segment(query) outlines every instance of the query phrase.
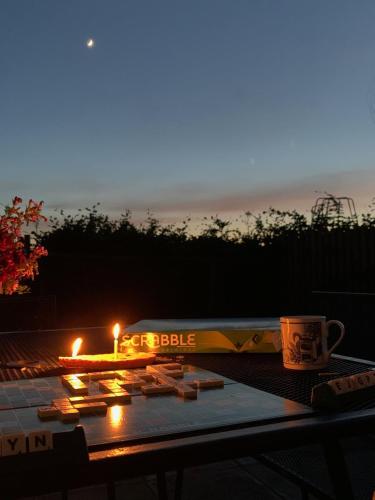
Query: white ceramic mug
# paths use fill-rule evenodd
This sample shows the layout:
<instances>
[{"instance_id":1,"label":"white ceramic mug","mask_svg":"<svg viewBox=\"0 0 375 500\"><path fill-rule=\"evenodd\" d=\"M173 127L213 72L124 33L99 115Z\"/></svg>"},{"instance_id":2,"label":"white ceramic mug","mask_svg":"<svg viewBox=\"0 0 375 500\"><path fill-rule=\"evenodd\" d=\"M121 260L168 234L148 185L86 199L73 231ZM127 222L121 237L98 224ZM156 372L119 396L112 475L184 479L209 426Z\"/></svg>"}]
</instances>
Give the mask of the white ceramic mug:
<instances>
[{"instance_id":1,"label":"white ceramic mug","mask_svg":"<svg viewBox=\"0 0 375 500\"><path fill-rule=\"evenodd\" d=\"M314 370L323 368L327 366L330 355L339 344L343 338L345 331L345 327L340 321L334 320L327 321L325 316L285 316L280 318L283 361L285 368L297 370ZM331 348L328 348L327 340L329 333L329 327L334 324L338 325L340 329L340 335L338 339Z\"/></svg>"}]
</instances>

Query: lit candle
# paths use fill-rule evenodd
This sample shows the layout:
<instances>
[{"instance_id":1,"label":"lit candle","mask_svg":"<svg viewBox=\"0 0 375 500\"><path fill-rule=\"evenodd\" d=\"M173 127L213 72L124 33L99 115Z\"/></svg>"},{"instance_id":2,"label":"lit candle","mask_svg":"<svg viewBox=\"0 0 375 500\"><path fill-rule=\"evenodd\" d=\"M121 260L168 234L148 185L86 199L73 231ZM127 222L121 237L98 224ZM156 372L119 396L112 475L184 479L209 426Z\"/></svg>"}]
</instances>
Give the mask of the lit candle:
<instances>
[{"instance_id":1,"label":"lit candle","mask_svg":"<svg viewBox=\"0 0 375 500\"><path fill-rule=\"evenodd\" d=\"M142 368L154 362L156 356L152 353L135 353L131 355L118 352L118 338L122 327L118 323L113 326L114 346L114 352L103 354L79 354L80 348L83 342L82 338L76 338L72 345L72 356L59 356L58 361L64 368L75 369L81 372L85 370L97 371L136 368Z\"/></svg>"},{"instance_id":2,"label":"lit candle","mask_svg":"<svg viewBox=\"0 0 375 500\"><path fill-rule=\"evenodd\" d=\"M77 356L80 349L83 341L82 338L78 338L73 342L72 347L72 356L73 358Z\"/></svg>"},{"instance_id":3,"label":"lit candle","mask_svg":"<svg viewBox=\"0 0 375 500\"><path fill-rule=\"evenodd\" d=\"M120 325L121 324L117 323L113 326L114 345L114 358L116 361L118 354L118 338L120 331Z\"/></svg>"}]
</instances>

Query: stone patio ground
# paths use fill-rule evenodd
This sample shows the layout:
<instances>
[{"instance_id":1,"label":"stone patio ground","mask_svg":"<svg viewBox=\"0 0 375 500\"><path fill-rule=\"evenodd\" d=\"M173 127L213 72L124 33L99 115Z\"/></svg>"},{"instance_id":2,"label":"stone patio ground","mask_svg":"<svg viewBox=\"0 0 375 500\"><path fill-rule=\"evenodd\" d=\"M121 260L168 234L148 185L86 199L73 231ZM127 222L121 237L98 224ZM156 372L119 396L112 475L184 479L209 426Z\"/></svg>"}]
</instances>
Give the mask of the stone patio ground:
<instances>
[{"instance_id":1,"label":"stone patio ground","mask_svg":"<svg viewBox=\"0 0 375 500\"><path fill-rule=\"evenodd\" d=\"M182 500L298 500L304 498L299 488L278 474L265 467L252 458L243 458L243 459L227 461L188 469L185 472ZM116 498L130 500L157 500L156 480L155 476L145 476L116 483ZM106 485L69 491L68 500L107 500ZM168 498L173 499L174 491L175 473L168 473ZM60 500L60 493L53 494L27 498L27 500ZM311 494L308 500L316 500Z\"/></svg>"}]
</instances>

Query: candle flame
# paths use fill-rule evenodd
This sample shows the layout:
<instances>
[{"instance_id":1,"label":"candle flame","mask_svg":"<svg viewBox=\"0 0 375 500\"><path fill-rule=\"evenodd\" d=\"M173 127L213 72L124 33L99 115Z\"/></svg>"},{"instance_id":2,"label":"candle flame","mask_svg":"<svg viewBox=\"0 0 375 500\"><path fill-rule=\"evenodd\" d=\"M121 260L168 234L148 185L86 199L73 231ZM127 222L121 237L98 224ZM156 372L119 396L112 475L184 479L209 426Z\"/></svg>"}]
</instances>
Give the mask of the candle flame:
<instances>
[{"instance_id":1,"label":"candle flame","mask_svg":"<svg viewBox=\"0 0 375 500\"><path fill-rule=\"evenodd\" d=\"M113 326L113 335L115 339L119 339L118 338L120 331L120 325L121 324L117 323Z\"/></svg>"},{"instance_id":2,"label":"candle flame","mask_svg":"<svg viewBox=\"0 0 375 500\"><path fill-rule=\"evenodd\" d=\"M156 348L156 344L158 337L152 333L151 332L147 332L149 333L146 333L146 345L151 348Z\"/></svg>"},{"instance_id":3,"label":"candle flame","mask_svg":"<svg viewBox=\"0 0 375 500\"><path fill-rule=\"evenodd\" d=\"M78 338L73 342L72 347L72 357L76 357L77 356L80 349L83 341L82 338Z\"/></svg>"}]
</instances>

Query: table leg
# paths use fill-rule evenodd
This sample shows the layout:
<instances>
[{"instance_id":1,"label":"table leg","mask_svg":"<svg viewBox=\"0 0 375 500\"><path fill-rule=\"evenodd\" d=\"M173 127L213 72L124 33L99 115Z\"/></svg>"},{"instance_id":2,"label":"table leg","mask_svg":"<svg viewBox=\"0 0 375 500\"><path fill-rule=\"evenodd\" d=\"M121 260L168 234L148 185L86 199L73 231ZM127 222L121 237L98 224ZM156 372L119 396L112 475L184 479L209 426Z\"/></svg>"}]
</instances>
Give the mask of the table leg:
<instances>
[{"instance_id":1,"label":"table leg","mask_svg":"<svg viewBox=\"0 0 375 500\"><path fill-rule=\"evenodd\" d=\"M168 500L167 487L166 477L166 473L164 471L162 472L157 472L157 483L158 499L161 500Z\"/></svg>"},{"instance_id":2,"label":"table leg","mask_svg":"<svg viewBox=\"0 0 375 500\"><path fill-rule=\"evenodd\" d=\"M115 483L113 482L108 482L107 485L107 500L116 500L116 494Z\"/></svg>"},{"instance_id":3,"label":"table leg","mask_svg":"<svg viewBox=\"0 0 375 500\"><path fill-rule=\"evenodd\" d=\"M181 469L177 469L176 473L175 488L174 500L181 500L183 484L184 474L184 470L183 468Z\"/></svg>"},{"instance_id":4,"label":"table leg","mask_svg":"<svg viewBox=\"0 0 375 500\"><path fill-rule=\"evenodd\" d=\"M301 486L300 488L301 492L301 500L309 500L310 496L309 495L309 491L305 488Z\"/></svg>"},{"instance_id":5,"label":"table leg","mask_svg":"<svg viewBox=\"0 0 375 500\"><path fill-rule=\"evenodd\" d=\"M332 484L335 496L339 500L354 500L354 496L347 466L343 450L341 445L338 440L331 439L323 443L323 447L328 470Z\"/></svg>"}]
</instances>

